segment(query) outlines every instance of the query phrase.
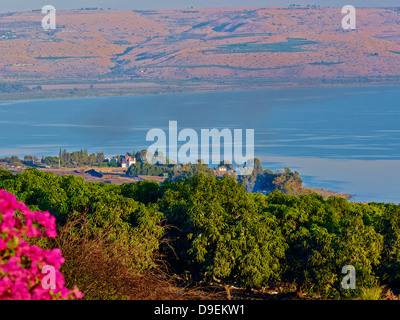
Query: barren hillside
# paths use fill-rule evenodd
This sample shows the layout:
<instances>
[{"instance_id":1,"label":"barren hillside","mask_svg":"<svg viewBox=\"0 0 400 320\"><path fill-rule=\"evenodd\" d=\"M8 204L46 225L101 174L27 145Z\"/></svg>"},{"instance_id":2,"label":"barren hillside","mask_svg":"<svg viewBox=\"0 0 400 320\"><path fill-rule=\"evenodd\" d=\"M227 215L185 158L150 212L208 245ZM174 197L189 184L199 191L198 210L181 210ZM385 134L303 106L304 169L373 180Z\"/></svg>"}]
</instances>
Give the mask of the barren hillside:
<instances>
[{"instance_id":1,"label":"barren hillside","mask_svg":"<svg viewBox=\"0 0 400 320\"><path fill-rule=\"evenodd\" d=\"M106 86L123 86L122 82L130 83L147 82L161 85L210 83L217 85L232 84L257 87L277 82L295 85L312 80L318 83L341 82L379 82L398 81L400 77L400 8L370 8L357 10L357 30L346 31L341 28L342 12L337 8L286 7L282 8L223 8L201 9L174 9L150 11L87 10L57 11L57 30L44 31L41 26L42 13L38 12L8 13L0 14L0 76L3 81L15 81L32 85L50 85L42 89L50 89L61 85L83 83L82 81L107 82Z\"/></svg>"}]
</instances>

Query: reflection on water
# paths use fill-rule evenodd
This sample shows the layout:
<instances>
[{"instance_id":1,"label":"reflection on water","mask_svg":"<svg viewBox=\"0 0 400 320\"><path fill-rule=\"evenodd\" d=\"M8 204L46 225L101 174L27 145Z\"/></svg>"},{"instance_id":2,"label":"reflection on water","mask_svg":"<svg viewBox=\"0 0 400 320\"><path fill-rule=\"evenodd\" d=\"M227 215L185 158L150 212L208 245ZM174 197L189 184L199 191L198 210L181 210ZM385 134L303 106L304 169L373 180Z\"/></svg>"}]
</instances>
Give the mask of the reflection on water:
<instances>
[{"instance_id":1,"label":"reflection on water","mask_svg":"<svg viewBox=\"0 0 400 320\"><path fill-rule=\"evenodd\" d=\"M224 92L215 92L134 96L0 102L0 156L31 154L40 157L44 155L57 155L60 147L71 152L85 148L90 152L104 151L108 156L148 148L153 142L146 142L146 132L154 127L168 131L168 122L174 120L178 121L178 129L191 128L197 131L210 128L255 129L255 156L261 159L264 167L275 170L286 166L298 170L308 185L354 194L357 201L384 201L399 202L400 146L400 87L347 88L313 88Z\"/></svg>"}]
</instances>

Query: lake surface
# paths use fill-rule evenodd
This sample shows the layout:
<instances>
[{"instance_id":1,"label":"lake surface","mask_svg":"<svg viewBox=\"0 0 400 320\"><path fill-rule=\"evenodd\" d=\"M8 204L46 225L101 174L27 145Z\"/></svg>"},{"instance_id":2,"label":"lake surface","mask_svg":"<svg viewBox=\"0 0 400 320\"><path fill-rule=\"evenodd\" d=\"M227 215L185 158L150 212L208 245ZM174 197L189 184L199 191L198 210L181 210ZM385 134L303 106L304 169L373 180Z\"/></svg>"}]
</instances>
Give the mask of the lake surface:
<instances>
[{"instance_id":1,"label":"lake surface","mask_svg":"<svg viewBox=\"0 0 400 320\"><path fill-rule=\"evenodd\" d=\"M90 152L103 152L107 155L123 154L147 148L153 143L146 141L146 133L153 128L161 128L167 131L169 121L178 120L178 129L191 128L198 132L202 129L221 128L236 129L255 129L255 157L260 158L264 168L274 170L288 167L299 172L306 186L317 187L354 194L353 201L369 201L400 202L400 86L384 87L305 88L270 90L149 95L21 101L0 101L0 157L15 155L22 157L27 154L38 156L58 155L60 147L70 152L86 148Z\"/></svg>"}]
</instances>

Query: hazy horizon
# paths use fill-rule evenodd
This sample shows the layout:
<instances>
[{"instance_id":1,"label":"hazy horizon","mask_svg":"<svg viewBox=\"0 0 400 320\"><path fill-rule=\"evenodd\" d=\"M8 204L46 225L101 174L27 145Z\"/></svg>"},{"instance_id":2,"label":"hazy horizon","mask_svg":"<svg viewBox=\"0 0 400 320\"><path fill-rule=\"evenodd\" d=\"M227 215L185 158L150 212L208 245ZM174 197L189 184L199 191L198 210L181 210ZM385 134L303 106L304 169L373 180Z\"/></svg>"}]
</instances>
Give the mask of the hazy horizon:
<instances>
[{"instance_id":1,"label":"hazy horizon","mask_svg":"<svg viewBox=\"0 0 400 320\"><path fill-rule=\"evenodd\" d=\"M136 10L151 9L182 8L187 8L192 7L196 8L217 7L246 7L287 6L294 3L301 5L318 5L322 7L330 6L339 8L350 4L356 7L387 7L400 6L399 0L385 0L380 2L369 0L357 0L349 1L335 0L320 2L322 1L302 0L295 1L291 0L271 0L267 1L263 0L221 0L217 1L203 0L201 2L193 0L172 0L168 1L154 0L99 0L72 0L68 1L62 0L52 0L44 2L41 0L21 0L17 2L9 0L3 0L0 6L0 12L9 12L30 11L36 9L40 9L47 4L53 5L57 9L62 10L77 9L89 7L96 7L106 9L138 9Z\"/></svg>"}]
</instances>

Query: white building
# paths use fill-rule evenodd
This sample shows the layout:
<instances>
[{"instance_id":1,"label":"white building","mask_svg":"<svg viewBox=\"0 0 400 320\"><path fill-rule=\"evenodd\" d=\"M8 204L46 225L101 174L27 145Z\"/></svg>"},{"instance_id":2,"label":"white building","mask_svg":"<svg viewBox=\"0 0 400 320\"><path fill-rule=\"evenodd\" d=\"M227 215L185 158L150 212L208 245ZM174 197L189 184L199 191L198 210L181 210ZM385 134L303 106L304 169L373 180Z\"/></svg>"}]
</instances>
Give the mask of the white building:
<instances>
[{"instance_id":1,"label":"white building","mask_svg":"<svg viewBox=\"0 0 400 320\"><path fill-rule=\"evenodd\" d=\"M223 166L219 166L217 170L219 172L226 172L227 171L227 167Z\"/></svg>"},{"instance_id":2,"label":"white building","mask_svg":"<svg viewBox=\"0 0 400 320\"><path fill-rule=\"evenodd\" d=\"M125 156L124 158L128 168L131 166L136 164L136 159L129 156Z\"/></svg>"}]
</instances>

